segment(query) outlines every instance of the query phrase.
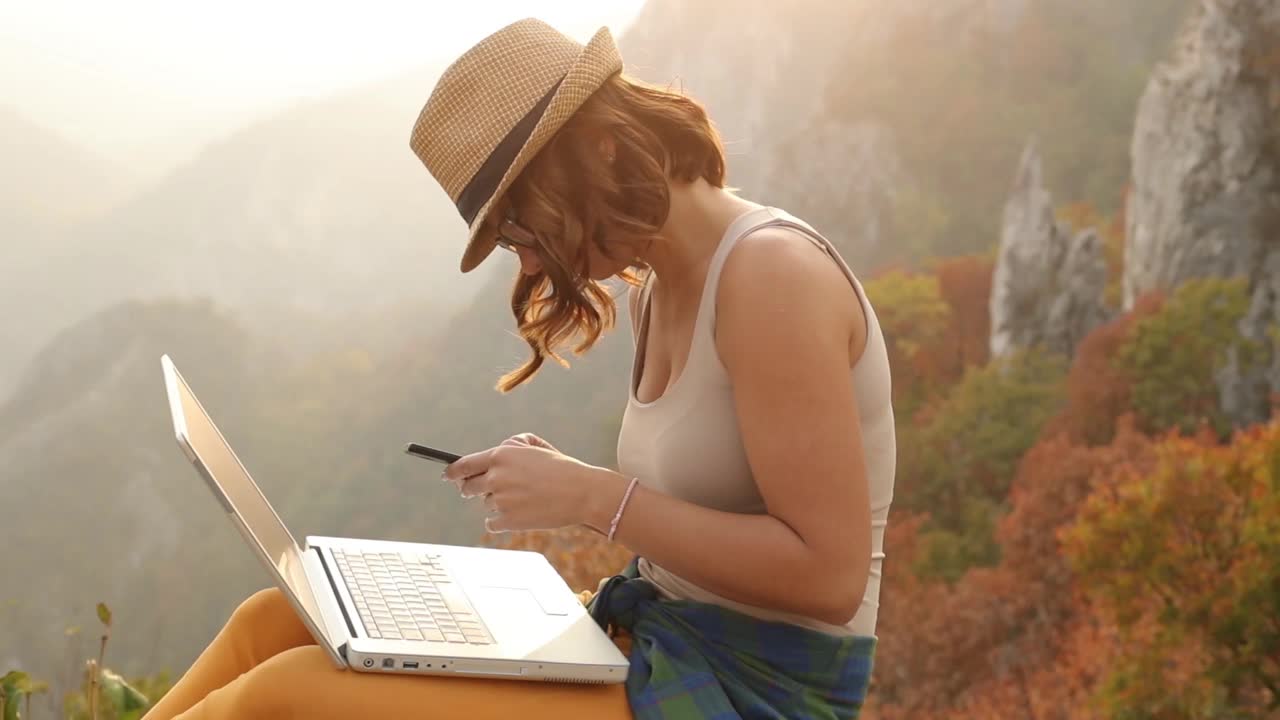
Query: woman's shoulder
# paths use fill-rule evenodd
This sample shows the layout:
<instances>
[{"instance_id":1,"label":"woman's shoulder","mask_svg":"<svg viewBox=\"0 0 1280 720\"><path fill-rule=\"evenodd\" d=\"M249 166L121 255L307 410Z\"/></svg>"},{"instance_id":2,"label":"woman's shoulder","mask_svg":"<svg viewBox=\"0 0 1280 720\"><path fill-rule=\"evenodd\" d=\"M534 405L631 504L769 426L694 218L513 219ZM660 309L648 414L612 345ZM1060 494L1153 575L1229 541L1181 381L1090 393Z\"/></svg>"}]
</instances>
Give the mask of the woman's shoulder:
<instances>
[{"instance_id":1,"label":"woman's shoulder","mask_svg":"<svg viewBox=\"0 0 1280 720\"><path fill-rule=\"evenodd\" d=\"M818 313L824 308L847 307L858 314L862 310L849 276L826 243L798 228L786 225L766 225L754 229L740 237L725 259L717 288L717 305L721 307L751 305L751 297L787 295ZM852 303L830 302L836 298L851 299Z\"/></svg>"},{"instance_id":2,"label":"woman's shoulder","mask_svg":"<svg viewBox=\"0 0 1280 720\"><path fill-rule=\"evenodd\" d=\"M780 328L769 329L779 324L791 325L806 332L841 332L863 324L863 310L855 289L841 267L824 249L798 230L786 227L770 226L760 228L742 237L725 259L716 291L716 325L718 338L726 333L749 335L753 345L775 334Z\"/></svg>"}]
</instances>

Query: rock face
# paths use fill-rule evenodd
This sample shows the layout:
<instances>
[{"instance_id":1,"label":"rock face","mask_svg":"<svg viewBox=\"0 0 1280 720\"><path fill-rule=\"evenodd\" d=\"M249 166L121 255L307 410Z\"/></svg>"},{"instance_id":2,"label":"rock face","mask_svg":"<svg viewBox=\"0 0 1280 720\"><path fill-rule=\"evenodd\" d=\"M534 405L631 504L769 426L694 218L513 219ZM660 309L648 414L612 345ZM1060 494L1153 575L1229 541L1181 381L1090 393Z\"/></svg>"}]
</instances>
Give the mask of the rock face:
<instances>
[{"instance_id":1,"label":"rock face","mask_svg":"<svg viewBox=\"0 0 1280 720\"><path fill-rule=\"evenodd\" d=\"M1133 187L1127 214L1126 265L1123 294L1126 309L1147 291L1172 288L1191 277L1248 277L1252 303L1240 329L1246 337L1262 342L1271 352L1259 368L1229 368L1220 381L1223 409L1238 423L1247 424L1267 417L1269 392L1280 391L1280 356L1267 332L1280 320L1280 3L1275 0L1204 0L1189 22L1175 59L1156 70L1139 104L1132 147Z\"/></svg>"},{"instance_id":2,"label":"rock face","mask_svg":"<svg viewBox=\"0 0 1280 720\"><path fill-rule=\"evenodd\" d=\"M652 83L683 89L706 106L724 138L729 159L730 183L755 194L765 189L763 160L771 145L800 131L821 111L831 65L842 57L848 39L848 8L821 0L797 0L789 4L754 0L649 0L620 43L630 73Z\"/></svg>"},{"instance_id":3,"label":"rock face","mask_svg":"<svg viewBox=\"0 0 1280 720\"><path fill-rule=\"evenodd\" d=\"M1035 346L1071 357L1082 337L1109 317L1102 300L1107 277L1100 239L1092 229L1074 233L1055 220L1051 196L1043 184L1042 165L1035 141L1030 141L1023 152L1013 194L1005 206L999 253L992 285L990 350L993 357Z\"/></svg>"},{"instance_id":4,"label":"rock face","mask_svg":"<svg viewBox=\"0 0 1280 720\"><path fill-rule=\"evenodd\" d=\"M918 0L889 3L803 0L781 3L770 0L650 0L620 42L629 74L660 85L674 84L705 104L727 144L730 183L752 198L795 212L832 238L857 268L892 240L887 220L895 193L910 185L891 131L865 119L853 121L827 106L832 90L842 84L859 82L866 74L884 72L882 50L902 24L934 24L949 28L957 41L1009 32L1026 8L1026 0L956 0L946 3Z\"/></svg>"},{"instance_id":5,"label":"rock face","mask_svg":"<svg viewBox=\"0 0 1280 720\"><path fill-rule=\"evenodd\" d=\"M875 43L898 11L887 12L875 3L834 3L823 0L797 0L789 4L763 1L650 0L620 43L630 74L661 85L673 84L705 104L722 135L728 157L729 183L751 198L790 210L830 236L847 260L858 267L886 240L886 214L902 169L890 134L868 122L846 122L825 108L829 85L847 77L850 45Z\"/></svg>"},{"instance_id":6,"label":"rock face","mask_svg":"<svg viewBox=\"0 0 1280 720\"><path fill-rule=\"evenodd\" d=\"M856 267L866 264L884 246L891 242L894 196L909 183L891 135L884 127L871 123L850 124L828 119L818 119L798 139L776 145L762 161L763 175L768 178L774 205L784 203L786 209L805 219L821 231L830 233L845 259Z\"/></svg>"}]
</instances>

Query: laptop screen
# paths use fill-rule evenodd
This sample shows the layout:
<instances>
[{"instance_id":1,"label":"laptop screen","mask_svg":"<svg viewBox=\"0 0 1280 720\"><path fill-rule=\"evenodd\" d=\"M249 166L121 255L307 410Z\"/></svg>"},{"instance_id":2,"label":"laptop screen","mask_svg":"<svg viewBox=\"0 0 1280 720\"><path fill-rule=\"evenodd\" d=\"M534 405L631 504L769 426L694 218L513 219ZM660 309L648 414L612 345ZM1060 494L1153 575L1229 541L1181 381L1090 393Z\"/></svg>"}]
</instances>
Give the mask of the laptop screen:
<instances>
[{"instance_id":1,"label":"laptop screen","mask_svg":"<svg viewBox=\"0 0 1280 720\"><path fill-rule=\"evenodd\" d=\"M280 589L290 592L305 612L316 618L319 614L303 569L300 547L244 467L169 358L165 356L162 362L171 411L178 440L195 457L190 458L208 482L211 489L227 511L238 515L260 551L261 557L275 573L277 581L287 586Z\"/></svg>"}]
</instances>

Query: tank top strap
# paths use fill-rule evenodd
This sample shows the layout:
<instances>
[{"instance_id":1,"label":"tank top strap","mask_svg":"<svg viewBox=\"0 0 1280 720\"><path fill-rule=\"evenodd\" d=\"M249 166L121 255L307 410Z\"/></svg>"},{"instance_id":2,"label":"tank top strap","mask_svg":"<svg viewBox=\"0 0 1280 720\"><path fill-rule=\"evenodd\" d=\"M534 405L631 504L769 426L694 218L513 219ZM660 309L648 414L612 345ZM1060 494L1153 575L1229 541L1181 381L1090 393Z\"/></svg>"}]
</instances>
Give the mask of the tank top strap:
<instances>
[{"instance_id":1,"label":"tank top strap","mask_svg":"<svg viewBox=\"0 0 1280 720\"><path fill-rule=\"evenodd\" d=\"M715 360L714 365L720 365L714 344L716 301L721 273L728 256L739 240L757 229L773 223L777 220L776 211L770 207L762 207L743 214L730 225L709 262L695 322L694 333L683 373L700 372L708 359Z\"/></svg>"},{"instance_id":2,"label":"tank top strap","mask_svg":"<svg viewBox=\"0 0 1280 720\"><path fill-rule=\"evenodd\" d=\"M748 212L736 219L726 231L720 243L709 262L699 309L699 318L709 312L713 312L721 273L728 256L739 240L757 229L773 223L778 218L772 207L764 207Z\"/></svg>"},{"instance_id":3,"label":"tank top strap","mask_svg":"<svg viewBox=\"0 0 1280 720\"><path fill-rule=\"evenodd\" d=\"M645 334L653 276L652 271L647 271L643 277L642 282L636 291L634 305L629 308L632 328L633 347L640 348Z\"/></svg>"}]
</instances>

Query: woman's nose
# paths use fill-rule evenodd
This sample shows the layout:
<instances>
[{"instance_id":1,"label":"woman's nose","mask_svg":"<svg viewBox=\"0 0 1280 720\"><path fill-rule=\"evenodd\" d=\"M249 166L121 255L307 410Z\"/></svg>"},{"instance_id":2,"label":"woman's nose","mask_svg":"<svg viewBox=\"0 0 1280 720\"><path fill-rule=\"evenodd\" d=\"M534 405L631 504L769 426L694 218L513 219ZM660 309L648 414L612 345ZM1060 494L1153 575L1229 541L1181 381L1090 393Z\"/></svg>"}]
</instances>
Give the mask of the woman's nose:
<instances>
[{"instance_id":1,"label":"woman's nose","mask_svg":"<svg viewBox=\"0 0 1280 720\"><path fill-rule=\"evenodd\" d=\"M542 271L541 261L534 249L525 247L517 247L516 251L519 258L522 273L528 275L534 275Z\"/></svg>"}]
</instances>

